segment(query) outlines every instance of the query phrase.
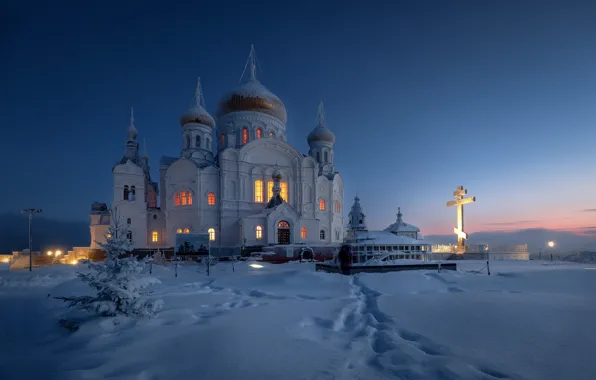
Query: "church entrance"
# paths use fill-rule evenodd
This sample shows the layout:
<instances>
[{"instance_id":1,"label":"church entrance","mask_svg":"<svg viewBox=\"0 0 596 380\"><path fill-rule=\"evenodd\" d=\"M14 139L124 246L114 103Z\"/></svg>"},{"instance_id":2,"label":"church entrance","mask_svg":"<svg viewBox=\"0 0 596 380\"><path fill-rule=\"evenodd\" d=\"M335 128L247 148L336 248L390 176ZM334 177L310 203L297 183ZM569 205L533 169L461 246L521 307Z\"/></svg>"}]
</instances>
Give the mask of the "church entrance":
<instances>
[{"instance_id":1,"label":"church entrance","mask_svg":"<svg viewBox=\"0 0 596 380\"><path fill-rule=\"evenodd\" d=\"M290 244L290 226L288 222L284 220L283 220L278 223L277 230L278 244L283 244L285 245Z\"/></svg>"}]
</instances>

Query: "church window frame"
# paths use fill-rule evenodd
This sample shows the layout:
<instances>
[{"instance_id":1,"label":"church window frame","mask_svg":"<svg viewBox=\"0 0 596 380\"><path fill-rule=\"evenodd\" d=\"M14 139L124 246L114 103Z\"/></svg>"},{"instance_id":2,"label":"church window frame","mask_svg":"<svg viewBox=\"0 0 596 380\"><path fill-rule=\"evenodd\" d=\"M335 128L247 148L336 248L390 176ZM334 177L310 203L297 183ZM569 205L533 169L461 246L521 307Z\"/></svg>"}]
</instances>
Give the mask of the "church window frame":
<instances>
[{"instance_id":1,"label":"church window frame","mask_svg":"<svg viewBox=\"0 0 596 380\"><path fill-rule=\"evenodd\" d=\"M153 243L155 243L159 242L159 235L157 231L153 231L151 235L151 239Z\"/></svg>"},{"instance_id":2,"label":"church window frame","mask_svg":"<svg viewBox=\"0 0 596 380\"><path fill-rule=\"evenodd\" d=\"M326 204L325 199L321 198L319 200L319 210L321 211L325 211L326 209Z\"/></svg>"},{"instance_id":3,"label":"church window frame","mask_svg":"<svg viewBox=\"0 0 596 380\"><path fill-rule=\"evenodd\" d=\"M321 229L323 230L320 230L320 240L325 240L325 230Z\"/></svg>"},{"instance_id":4,"label":"church window frame","mask_svg":"<svg viewBox=\"0 0 596 380\"><path fill-rule=\"evenodd\" d=\"M127 239L130 241L128 242L132 242L132 231L127 231Z\"/></svg>"},{"instance_id":5,"label":"church window frame","mask_svg":"<svg viewBox=\"0 0 596 380\"><path fill-rule=\"evenodd\" d=\"M190 229L187 227L188 228L184 228L183 232L184 234L188 234L190 233Z\"/></svg>"},{"instance_id":6,"label":"church window frame","mask_svg":"<svg viewBox=\"0 0 596 380\"><path fill-rule=\"evenodd\" d=\"M208 229L209 241L215 241L216 239L215 230L214 228L210 228Z\"/></svg>"},{"instance_id":7,"label":"church window frame","mask_svg":"<svg viewBox=\"0 0 596 380\"><path fill-rule=\"evenodd\" d=\"M214 192L209 192L207 195L208 205L212 205L211 206L216 204L216 197Z\"/></svg>"},{"instance_id":8,"label":"church window frame","mask_svg":"<svg viewBox=\"0 0 596 380\"><path fill-rule=\"evenodd\" d=\"M226 134L222 133L220 135L220 144L223 149L225 146L225 135Z\"/></svg>"},{"instance_id":9,"label":"church window frame","mask_svg":"<svg viewBox=\"0 0 596 380\"><path fill-rule=\"evenodd\" d=\"M177 206L191 206L193 203L193 196L191 191L187 190L180 190L174 194L174 205Z\"/></svg>"},{"instance_id":10,"label":"church window frame","mask_svg":"<svg viewBox=\"0 0 596 380\"><path fill-rule=\"evenodd\" d=\"M269 131L269 137L274 137L275 135L274 131Z\"/></svg>"},{"instance_id":11,"label":"church window frame","mask_svg":"<svg viewBox=\"0 0 596 380\"><path fill-rule=\"evenodd\" d=\"M257 139L261 139L262 137L262 130L261 128L257 128L256 131L256 137Z\"/></svg>"},{"instance_id":12,"label":"church window frame","mask_svg":"<svg viewBox=\"0 0 596 380\"><path fill-rule=\"evenodd\" d=\"M132 221L131 218L127 218L127 225L129 225L130 226Z\"/></svg>"},{"instance_id":13,"label":"church window frame","mask_svg":"<svg viewBox=\"0 0 596 380\"><path fill-rule=\"evenodd\" d=\"M177 228L176 231L177 234L181 234L183 232L182 228Z\"/></svg>"},{"instance_id":14,"label":"church window frame","mask_svg":"<svg viewBox=\"0 0 596 380\"><path fill-rule=\"evenodd\" d=\"M242 130L242 144L245 145L248 143L249 139L248 133L248 129L247 127L243 127Z\"/></svg>"},{"instance_id":15,"label":"church window frame","mask_svg":"<svg viewBox=\"0 0 596 380\"><path fill-rule=\"evenodd\" d=\"M301 237L302 239L306 239L307 237L307 230L306 226L302 226L301 229Z\"/></svg>"},{"instance_id":16,"label":"church window frame","mask_svg":"<svg viewBox=\"0 0 596 380\"><path fill-rule=\"evenodd\" d=\"M288 182L284 181L285 182L280 182L280 195L282 199L288 203L289 201L288 186Z\"/></svg>"},{"instance_id":17,"label":"church window frame","mask_svg":"<svg viewBox=\"0 0 596 380\"><path fill-rule=\"evenodd\" d=\"M270 200L273 196L273 190L274 182L272 181L268 181L267 184L267 199Z\"/></svg>"},{"instance_id":18,"label":"church window frame","mask_svg":"<svg viewBox=\"0 0 596 380\"><path fill-rule=\"evenodd\" d=\"M257 203L262 203L263 201L263 181L259 179L258 179L254 181L254 201Z\"/></svg>"},{"instance_id":19,"label":"church window frame","mask_svg":"<svg viewBox=\"0 0 596 380\"><path fill-rule=\"evenodd\" d=\"M201 148L201 137L200 135L196 135L195 138L195 147L197 148Z\"/></svg>"},{"instance_id":20,"label":"church window frame","mask_svg":"<svg viewBox=\"0 0 596 380\"><path fill-rule=\"evenodd\" d=\"M255 229L255 236L257 240L261 240L263 236L263 230L262 226L258 225Z\"/></svg>"},{"instance_id":21,"label":"church window frame","mask_svg":"<svg viewBox=\"0 0 596 380\"><path fill-rule=\"evenodd\" d=\"M129 187L128 185L124 185L123 192L123 200L129 200Z\"/></svg>"}]
</instances>

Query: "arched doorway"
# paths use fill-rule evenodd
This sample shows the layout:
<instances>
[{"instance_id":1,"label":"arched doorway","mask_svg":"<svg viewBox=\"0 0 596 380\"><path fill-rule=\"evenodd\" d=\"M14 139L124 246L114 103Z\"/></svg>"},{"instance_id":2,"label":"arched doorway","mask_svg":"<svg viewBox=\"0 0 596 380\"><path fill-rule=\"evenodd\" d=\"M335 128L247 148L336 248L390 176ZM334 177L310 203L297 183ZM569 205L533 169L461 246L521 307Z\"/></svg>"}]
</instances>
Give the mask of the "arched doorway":
<instances>
[{"instance_id":1,"label":"arched doorway","mask_svg":"<svg viewBox=\"0 0 596 380\"><path fill-rule=\"evenodd\" d=\"M288 222L284 220L283 220L279 222L277 226L277 230L278 244L290 244L290 226Z\"/></svg>"}]
</instances>

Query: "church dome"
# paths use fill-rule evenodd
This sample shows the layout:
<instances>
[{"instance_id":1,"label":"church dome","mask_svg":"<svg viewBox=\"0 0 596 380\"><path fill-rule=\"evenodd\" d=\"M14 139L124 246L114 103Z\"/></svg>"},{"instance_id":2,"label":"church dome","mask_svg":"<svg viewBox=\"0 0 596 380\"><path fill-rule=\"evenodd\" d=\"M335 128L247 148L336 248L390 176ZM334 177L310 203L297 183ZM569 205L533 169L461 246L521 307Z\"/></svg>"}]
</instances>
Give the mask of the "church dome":
<instances>
[{"instance_id":1,"label":"church dome","mask_svg":"<svg viewBox=\"0 0 596 380\"><path fill-rule=\"evenodd\" d=\"M287 118L286 108L280 99L261 84L258 80L251 78L225 95L219 103L216 115L218 119L230 113L241 111L249 111L258 112L270 115L278 119L285 125Z\"/></svg>"},{"instance_id":2,"label":"church dome","mask_svg":"<svg viewBox=\"0 0 596 380\"><path fill-rule=\"evenodd\" d=\"M215 129L215 122L213 118L205 109L201 104L202 102L202 95L200 79L199 77L197 81L197 86L195 92L195 97L193 105L181 116L180 121L180 125L182 126L193 123L205 125Z\"/></svg>"},{"instance_id":3,"label":"church dome","mask_svg":"<svg viewBox=\"0 0 596 380\"><path fill-rule=\"evenodd\" d=\"M181 126L192 123L202 124L214 128L215 126L215 122L212 116L199 104L196 104L191 107L181 116L180 121Z\"/></svg>"},{"instance_id":4,"label":"church dome","mask_svg":"<svg viewBox=\"0 0 596 380\"><path fill-rule=\"evenodd\" d=\"M335 143L335 135L327 128L323 126L319 125L312 130L309 134L307 138L309 144L316 141L324 141L333 144Z\"/></svg>"}]
</instances>

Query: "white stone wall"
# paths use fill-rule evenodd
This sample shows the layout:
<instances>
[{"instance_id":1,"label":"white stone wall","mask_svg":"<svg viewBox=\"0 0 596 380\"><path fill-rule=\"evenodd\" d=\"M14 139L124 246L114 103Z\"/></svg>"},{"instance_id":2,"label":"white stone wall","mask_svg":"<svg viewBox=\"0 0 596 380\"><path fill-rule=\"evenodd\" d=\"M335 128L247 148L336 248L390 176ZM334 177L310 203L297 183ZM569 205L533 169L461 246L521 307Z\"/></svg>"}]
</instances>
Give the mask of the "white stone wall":
<instances>
[{"instance_id":1,"label":"white stone wall","mask_svg":"<svg viewBox=\"0 0 596 380\"><path fill-rule=\"evenodd\" d=\"M134 248L142 248L146 247L148 242L147 235L147 204L144 199L145 189L145 175L142 169L130 161L128 161L124 164L117 165L113 170L114 188L114 196L112 204L113 214L111 220L112 224L118 223L119 227L126 229L132 233L132 244ZM130 190L134 185L135 189L135 196L129 195L129 200L124 200L124 186L128 185Z\"/></svg>"}]
</instances>

